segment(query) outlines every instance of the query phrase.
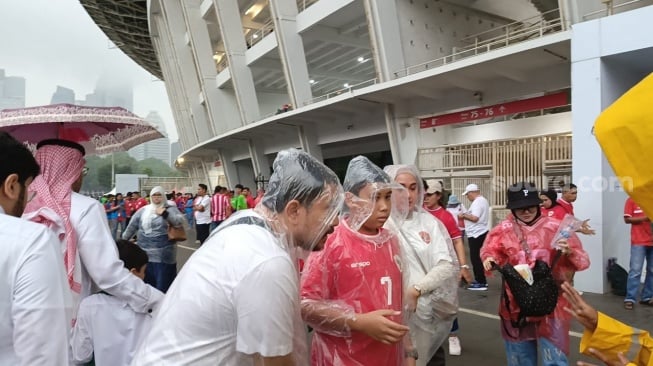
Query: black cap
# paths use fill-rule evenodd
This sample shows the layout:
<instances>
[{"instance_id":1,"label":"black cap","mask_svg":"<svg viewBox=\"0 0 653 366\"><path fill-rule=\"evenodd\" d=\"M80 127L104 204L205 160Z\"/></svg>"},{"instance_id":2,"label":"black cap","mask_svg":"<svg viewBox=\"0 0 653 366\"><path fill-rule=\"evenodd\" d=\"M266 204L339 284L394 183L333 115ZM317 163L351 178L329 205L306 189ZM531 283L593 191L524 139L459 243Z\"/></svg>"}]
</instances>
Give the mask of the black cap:
<instances>
[{"instance_id":1,"label":"black cap","mask_svg":"<svg viewBox=\"0 0 653 366\"><path fill-rule=\"evenodd\" d=\"M508 188L507 195L507 203L506 208L510 209L527 208L525 207L539 206L541 202L538 191L534 183L520 182L512 185Z\"/></svg>"},{"instance_id":2,"label":"black cap","mask_svg":"<svg viewBox=\"0 0 653 366\"><path fill-rule=\"evenodd\" d=\"M61 146L75 149L79 151L84 155L85 155L85 150L83 146L75 142L66 140L58 139L46 139L48 140L43 140L38 143L37 146L37 150L42 147L44 146L51 145Z\"/></svg>"}]
</instances>

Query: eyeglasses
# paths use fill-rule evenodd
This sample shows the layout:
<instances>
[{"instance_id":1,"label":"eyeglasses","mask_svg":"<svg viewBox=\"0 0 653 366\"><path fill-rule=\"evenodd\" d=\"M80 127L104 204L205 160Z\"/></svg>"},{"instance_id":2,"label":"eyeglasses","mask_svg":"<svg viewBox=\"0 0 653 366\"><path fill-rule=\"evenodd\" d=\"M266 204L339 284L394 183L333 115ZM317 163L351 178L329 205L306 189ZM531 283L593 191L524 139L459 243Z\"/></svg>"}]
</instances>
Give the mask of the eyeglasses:
<instances>
[{"instance_id":1,"label":"eyeglasses","mask_svg":"<svg viewBox=\"0 0 653 366\"><path fill-rule=\"evenodd\" d=\"M29 193L26 202L27 200L27 203L31 202L35 197L37 193L36 191L33 191Z\"/></svg>"},{"instance_id":2,"label":"eyeglasses","mask_svg":"<svg viewBox=\"0 0 653 366\"><path fill-rule=\"evenodd\" d=\"M89 170L89 168L88 167L84 167L82 170L82 175L85 176L88 174Z\"/></svg>"},{"instance_id":3,"label":"eyeglasses","mask_svg":"<svg viewBox=\"0 0 653 366\"><path fill-rule=\"evenodd\" d=\"M537 206L530 206L532 207L519 208L515 209L515 212L518 214L522 214L527 212L529 213L533 213L540 208Z\"/></svg>"}]
</instances>

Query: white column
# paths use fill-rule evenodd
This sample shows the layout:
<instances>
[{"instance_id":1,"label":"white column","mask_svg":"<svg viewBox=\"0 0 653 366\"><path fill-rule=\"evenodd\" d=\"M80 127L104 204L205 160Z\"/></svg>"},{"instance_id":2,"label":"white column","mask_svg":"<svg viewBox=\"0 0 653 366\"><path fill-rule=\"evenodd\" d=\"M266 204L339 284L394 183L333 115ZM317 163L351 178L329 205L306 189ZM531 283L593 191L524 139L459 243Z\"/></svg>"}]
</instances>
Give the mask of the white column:
<instances>
[{"instance_id":1,"label":"white column","mask_svg":"<svg viewBox=\"0 0 653 366\"><path fill-rule=\"evenodd\" d=\"M382 81L391 80L394 72L401 69L405 68L405 62L401 42L399 23L397 17L397 10L395 1L381 0L364 0L365 9L369 31L371 44L378 78Z\"/></svg>"},{"instance_id":2,"label":"white column","mask_svg":"<svg viewBox=\"0 0 653 366\"><path fill-rule=\"evenodd\" d=\"M232 152L226 149L219 149L217 152L218 157L222 165L228 188L233 190L233 186L239 182L237 170L232 158Z\"/></svg>"},{"instance_id":3,"label":"white column","mask_svg":"<svg viewBox=\"0 0 653 366\"><path fill-rule=\"evenodd\" d=\"M318 143L316 134L311 127L307 126L298 126L297 129L300 145L303 151L304 151L311 155L319 161L323 161L322 147Z\"/></svg>"},{"instance_id":4,"label":"white column","mask_svg":"<svg viewBox=\"0 0 653 366\"><path fill-rule=\"evenodd\" d=\"M278 46L278 50L282 63L287 84L288 92L291 102L295 108L301 107L312 98L308 71L302 38L297 32L297 24L296 19L298 11L296 0L270 0L269 4L274 23Z\"/></svg>"},{"instance_id":5,"label":"white column","mask_svg":"<svg viewBox=\"0 0 653 366\"><path fill-rule=\"evenodd\" d=\"M260 142L256 142L252 139L248 139L248 145L250 156L252 163L252 167L255 178L260 174L268 180L270 176L270 165L267 158L263 152Z\"/></svg>"},{"instance_id":6,"label":"white column","mask_svg":"<svg viewBox=\"0 0 653 366\"><path fill-rule=\"evenodd\" d=\"M214 6L217 16L229 66L232 84L234 89L242 123L244 125L256 121L260 118L259 106L252 74L250 69L247 64L245 53L247 49L241 19L241 15L239 10L237 1L229 0L214 0Z\"/></svg>"},{"instance_id":7,"label":"white column","mask_svg":"<svg viewBox=\"0 0 653 366\"><path fill-rule=\"evenodd\" d=\"M175 57L179 72L179 79L183 86L183 90L178 95L186 100L186 105L188 109L185 111L189 116L198 138L199 143L213 136L211 125L202 106L197 98L201 91L201 87L199 82L198 73L191 50L186 41L187 29L180 2L174 1L165 1L161 3L163 13L168 24L169 38L173 47L173 53Z\"/></svg>"},{"instance_id":8,"label":"white column","mask_svg":"<svg viewBox=\"0 0 653 366\"><path fill-rule=\"evenodd\" d=\"M165 81L167 93L171 102L171 107L175 116L175 120L180 138L182 150L186 150L199 142L199 138L192 122L188 100L185 96L186 92L181 75L181 67L178 61L174 44L166 15L162 7L160 15L155 15L151 20L151 27L158 30L157 36L152 38L155 46L159 46L159 53L157 54Z\"/></svg>"}]
</instances>

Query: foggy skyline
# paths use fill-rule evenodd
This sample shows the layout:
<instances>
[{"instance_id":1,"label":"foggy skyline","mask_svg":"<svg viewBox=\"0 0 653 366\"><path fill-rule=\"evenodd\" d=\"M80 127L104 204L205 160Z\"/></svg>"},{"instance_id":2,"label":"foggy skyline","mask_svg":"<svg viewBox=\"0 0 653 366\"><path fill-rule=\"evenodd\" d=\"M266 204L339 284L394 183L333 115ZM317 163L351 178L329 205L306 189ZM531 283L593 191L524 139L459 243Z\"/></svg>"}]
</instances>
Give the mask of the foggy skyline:
<instances>
[{"instance_id":1,"label":"foggy skyline","mask_svg":"<svg viewBox=\"0 0 653 366\"><path fill-rule=\"evenodd\" d=\"M171 141L177 140L177 135L164 84L138 65L112 44L108 38L92 20L77 0L28 0L24 1L0 1L0 69L5 69L6 76L18 76L26 78L26 106L47 105L58 86L73 89L78 100L93 92L100 76L126 80L132 84L134 99L134 113L144 118L150 111L157 111L163 119Z\"/></svg>"}]
</instances>

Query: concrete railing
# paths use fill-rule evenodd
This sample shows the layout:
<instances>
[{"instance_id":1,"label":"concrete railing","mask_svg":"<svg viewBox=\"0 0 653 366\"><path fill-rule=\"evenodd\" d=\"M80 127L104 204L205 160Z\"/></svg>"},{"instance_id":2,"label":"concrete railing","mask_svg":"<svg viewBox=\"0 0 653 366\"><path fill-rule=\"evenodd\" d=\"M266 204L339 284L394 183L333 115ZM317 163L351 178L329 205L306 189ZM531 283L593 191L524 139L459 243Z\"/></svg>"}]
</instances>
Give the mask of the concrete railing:
<instances>
[{"instance_id":1,"label":"concrete railing","mask_svg":"<svg viewBox=\"0 0 653 366\"><path fill-rule=\"evenodd\" d=\"M397 78L403 77L444 65L469 57L484 53L528 40L542 37L547 34L558 32L563 29L561 19L559 15L555 18L551 20L546 20L545 16L550 13L558 12L557 8L539 15L506 25L501 27L473 35L462 39L460 43L470 43L461 47L454 47L452 54L436 59L411 66L405 68L394 72L394 77Z\"/></svg>"}]
</instances>

